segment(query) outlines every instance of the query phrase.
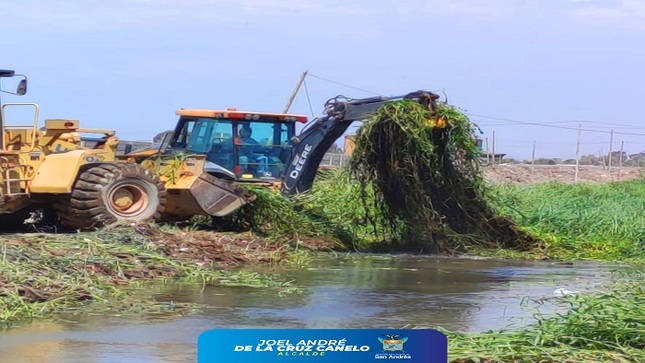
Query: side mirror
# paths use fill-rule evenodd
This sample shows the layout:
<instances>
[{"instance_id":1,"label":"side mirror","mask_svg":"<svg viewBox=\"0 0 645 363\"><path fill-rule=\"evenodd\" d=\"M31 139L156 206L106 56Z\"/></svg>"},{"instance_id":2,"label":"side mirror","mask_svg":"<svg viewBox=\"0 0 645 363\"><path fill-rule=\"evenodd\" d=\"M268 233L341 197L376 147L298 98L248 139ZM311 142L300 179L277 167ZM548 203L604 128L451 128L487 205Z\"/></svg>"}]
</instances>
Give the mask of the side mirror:
<instances>
[{"instance_id":1,"label":"side mirror","mask_svg":"<svg viewBox=\"0 0 645 363\"><path fill-rule=\"evenodd\" d=\"M17 87L16 94L21 96L26 94L27 90L27 81L26 79L22 79L19 83Z\"/></svg>"}]
</instances>

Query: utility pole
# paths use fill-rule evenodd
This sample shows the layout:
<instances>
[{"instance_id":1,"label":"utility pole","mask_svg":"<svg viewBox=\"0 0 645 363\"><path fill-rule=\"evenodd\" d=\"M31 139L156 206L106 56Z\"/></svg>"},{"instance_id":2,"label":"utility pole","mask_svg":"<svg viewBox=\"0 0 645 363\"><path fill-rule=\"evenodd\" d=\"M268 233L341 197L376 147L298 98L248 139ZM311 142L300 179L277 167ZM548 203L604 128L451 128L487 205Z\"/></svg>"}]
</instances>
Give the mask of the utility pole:
<instances>
[{"instance_id":1,"label":"utility pole","mask_svg":"<svg viewBox=\"0 0 645 363\"><path fill-rule=\"evenodd\" d=\"M531 164L534 164L535 162L536 145L536 141L535 139L533 143L532 154L532 159Z\"/></svg>"},{"instance_id":2,"label":"utility pole","mask_svg":"<svg viewBox=\"0 0 645 363\"><path fill-rule=\"evenodd\" d=\"M580 123L578 133L576 145L576 162L574 178L574 183L577 183L578 179L579 167L579 162L580 156L579 158L580 142L582 127Z\"/></svg>"},{"instance_id":3,"label":"utility pole","mask_svg":"<svg viewBox=\"0 0 645 363\"><path fill-rule=\"evenodd\" d=\"M614 131L615 130L611 129L610 136L609 152L608 171L609 175L611 175L612 164L613 154L612 156L613 144L613 135Z\"/></svg>"},{"instance_id":4,"label":"utility pole","mask_svg":"<svg viewBox=\"0 0 645 363\"><path fill-rule=\"evenodd\" d=\"M493 167L495 164L495 156L496 158L495 149L495 131L493 131L492 136L492 157L493 163L492 161Z\"/></svg>"},{"instance_id":5,"label":"utility pole","mask_svg":"<svg viewBox=\"0 0 645 363\"><path fill-rule=\"evenodd\" d=\"M296 96L306 77L308 73L308 70L305 70L301 75L290 97L289 98L285 107L283 110L283 113L287 113L289 110Z\"/></svg>"},{"instance_id":6,"label":"utility pole","mask_svg":"<svg viewBox=\"0 0 645 363\"><path fill-rule=\"evenodd\" d=\"M621 141L621 146L620 151L619 162L618 179L620 179L622 168L623 161L624 145L624 141Z\"/></svg>"}]
</instances>

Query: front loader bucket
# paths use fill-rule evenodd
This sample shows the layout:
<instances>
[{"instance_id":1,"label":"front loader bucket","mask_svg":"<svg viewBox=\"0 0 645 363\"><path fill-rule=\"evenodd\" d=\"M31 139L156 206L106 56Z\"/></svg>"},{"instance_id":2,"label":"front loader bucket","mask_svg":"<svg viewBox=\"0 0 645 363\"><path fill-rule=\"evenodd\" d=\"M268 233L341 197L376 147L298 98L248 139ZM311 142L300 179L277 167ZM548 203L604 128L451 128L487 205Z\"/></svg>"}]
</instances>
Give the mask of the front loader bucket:
<instances>
[{"instance_id":1,"label":"front loader bucket","mask_svg":"<svg viewBox=\"0 0 645 363\"><path fill-rule=\"evenodd\" d=\"M256 196L247 191L236 184L219 179L203 171L198 177L185 178L180 185L168 185L168 194L166 197L166 213L178 216L209 215L218 217L222 217L231 214L244 205L255 200Z\"/></svg>"},{"instance_id":2,"label":"front loader bucket","mask_svg":"<svg viewBox=\"0 0 645 363\"><path fill-rule=\"evenodd\" d=\"M125 162L136 162L158 175L164 183L167 190L165 212L168 216L187 217L198 215L207 215L219 217L227 216L247 204L255 200L256 196L236 183L215 177L204 170L206 155L171 155L159 154L145 157L135 157L126 155L119 158Z\"/></svg>"},{"instance_id":3,"label":"front loader bucket","mask_svg":"<svg viewBox=\"0 0 645 363\"><path fill-rule=\"evenodd\" d=\"M228 215L234 212L243 206L255 200L256 196L235 183L222 180L211 175L206 172L202 172L199 176L184 177L175 184L167 185L168 192L165 213L178 216L207 215L220 217Z\"/></svg>"}]
</instances>

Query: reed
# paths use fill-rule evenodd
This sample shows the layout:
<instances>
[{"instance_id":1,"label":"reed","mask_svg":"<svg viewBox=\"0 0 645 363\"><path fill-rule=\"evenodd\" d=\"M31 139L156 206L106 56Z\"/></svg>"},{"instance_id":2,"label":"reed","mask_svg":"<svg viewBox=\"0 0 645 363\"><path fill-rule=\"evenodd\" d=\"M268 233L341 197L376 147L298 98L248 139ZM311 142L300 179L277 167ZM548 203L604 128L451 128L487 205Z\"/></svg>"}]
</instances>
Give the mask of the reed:
<instances>
[{"instance_id":1,"label":"reed","mask_svg":"<svg viewBox=\"0 0 645 363\"><path fill-rule=\"evenodd\" d=\"M561 298L560 304L566 308L566 312L558 314L537 314L535 323L521 330L499 331L492 331L479 334L466 334L442 330L449 337L449 349L450 361L454 363L535 362L547 363L558 362L645 362L645 273L641 270L622 277L605 291L595 293L581 294Z\"/></svg>"}]
</instances>

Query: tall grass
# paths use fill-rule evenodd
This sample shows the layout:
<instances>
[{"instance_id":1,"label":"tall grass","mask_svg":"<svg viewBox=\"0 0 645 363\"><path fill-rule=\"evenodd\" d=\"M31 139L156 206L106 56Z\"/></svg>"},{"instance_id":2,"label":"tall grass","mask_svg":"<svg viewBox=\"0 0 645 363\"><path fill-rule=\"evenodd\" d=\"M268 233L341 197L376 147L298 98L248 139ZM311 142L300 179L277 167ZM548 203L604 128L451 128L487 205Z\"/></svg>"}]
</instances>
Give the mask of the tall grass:
<instances>
[{"instance_id":1,"label":"tall grass","mask_svg":"<svg viewBox=\"0 0 645 363\"><path fill-rule=\"evenodd\" d=\"M480 334L467 334L445 331L449 338L449 352L452 362L570 362L645 362L645 273L636 271L623 278L603 292L591 294L584 294L563 298L560 305L567 308L567 312L553 315L537 314L535 323L521 330L509 331L493 331Z\"/></svg>"},{"instance_id":2,"label":"tall grass","mask_svg":"<svg viewBox=\"0 0 645 363\"><path fill-rule=\"evenodd\" d=\"M491 189L491 201L500 212L511 217L528 230L546 242L541 247L546 254L568 259L587 258L619 261L624 260L645 260L645 181L641 180L628 181L600 184L569 184L557 182L522 186L498 185Z\"/></svg>"},{"instance_id":3,"label":"tall grass","mask_svg":"<svg viewBox=\"0 0 645 363\"><path fill-rule=\"evenodd\" d=\"M295 200L295 208L308 218L317 221L327 234L336 238L347 246L353 249L361 249L371 243L378 242L382 243L392 237L384 226L384 220L367 204L361 200L362 186L354 180L346 170L325 170L318 175L311 190L298 196Z\"/></svg>"},{"instance_id":4,"label":"tall grass","mask_svg":"<svg viewBox=\"0 0 645 363\"><path fill-rule=\"evenodd\" d=\"M485 197L497 214L516 222L517 227L540 242L532 246L531 254L564 259L589 259L619 261L645 261L645 182L638 180L601 184L569 184L556 182L528 185L492 185L487 188ZM290 201L276 193L264 189L259 199L261 204L251 205L244 212L246 228L280 239L301 238L312 236L316 238L328 237L350 249L365 251L402 250L402 246L392 242L395 237L387 227L387 222L372 205L361 200L363 187L345 170L337 169L320 172L311 190ZM508 250L499 248L495 243L483 246L479 243L468 244L467 236L462 236L460 241L467 252L485 254L509 254ZM512 254L518 257L527 255Z\"/></svg>"}]
</instances>

